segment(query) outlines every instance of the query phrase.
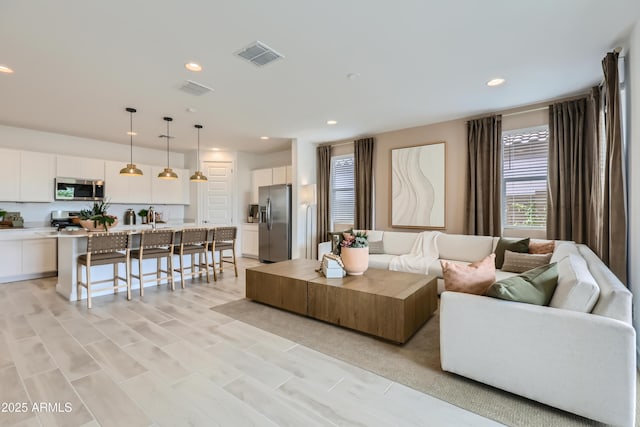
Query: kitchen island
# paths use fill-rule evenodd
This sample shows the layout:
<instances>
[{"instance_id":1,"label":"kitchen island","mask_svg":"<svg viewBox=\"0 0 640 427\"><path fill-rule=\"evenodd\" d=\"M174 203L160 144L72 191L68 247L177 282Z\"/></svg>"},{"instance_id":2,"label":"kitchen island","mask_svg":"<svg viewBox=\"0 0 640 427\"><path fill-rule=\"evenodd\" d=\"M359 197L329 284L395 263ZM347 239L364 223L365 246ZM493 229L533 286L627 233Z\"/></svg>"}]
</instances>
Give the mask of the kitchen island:
<instances>
[{"instance_id":1,"label":"kitchen island","mask_svg":"<svg viewBox=\"0 0 640 427\"><path fill-rule=\"evenodd\" d=\"M87 236L91 233L84 230L74 230L72 231L59 231L58 236L58 281L56 287L56 291L70 301L86 299L86 288L81 288L82 294L77 296L77 257L87 252ZM133 236L132 250L139 246L139 236L142 231L150 229L150 225L140 225L138 226L121 226L115 227L110 231L129 231ZM113 266L109 265L93 266L91 270L92 281L105 280L113 277ZM178 231L187 228L194 228L196 224L185 224L177 225L163 224L157 228L168 228ZM156 259L143 260L143 268L145 272L156 271ZM113 291L106 282L104 286L108 289L98 290L92 289L92 297L103 295L112 294ZM132 279L132 289L139 289L139 283L137 279ZM121 275L124 275L124 264L119 266ZM131 264L137 273L137 261ZM162 268L166 270L166 261L162 260ZM154 282L143 284L146 286L155 286ZM174 280L179 279L179 274L174 274ZM174 268L178 264L174 259Z\"/></svg>"}]
</instances>

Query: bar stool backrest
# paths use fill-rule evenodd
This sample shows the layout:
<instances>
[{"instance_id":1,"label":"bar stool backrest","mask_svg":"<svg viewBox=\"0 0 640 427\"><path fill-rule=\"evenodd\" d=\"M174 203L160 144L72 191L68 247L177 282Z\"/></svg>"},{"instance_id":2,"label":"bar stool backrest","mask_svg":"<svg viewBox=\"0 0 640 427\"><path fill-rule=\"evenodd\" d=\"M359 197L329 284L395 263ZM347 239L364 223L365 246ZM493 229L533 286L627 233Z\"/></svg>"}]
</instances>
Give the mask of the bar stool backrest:
<instances>
[{"instance_id":1,"label":"bar stool backrest","mask_svg":"<svg viewBox=\"0 0 640 427\"><path fill-rule=\"evenodd\" d=\"M161 230L145 230L141 233L140 246L142 248L148 249L151 248L165 248L173 245L175 232L171 229L163 229Z\"/></svg>"},{"instance_id":2,"label":"bar stool backrest","mask_svg":"<svg viewBox=\"0 0 640 427\"><path fill-rule=\"evenodd\" d=\"M88 234L87 247L87 253L96 254L103 254L124 251L130 248L130 234L127 232L93 232Z\"/></svg>"},{"instance_id":3,"label":"bar stool backrest","mask_svg":"<svg viewBox=\"0 0 640 427\"><path fill-rule=\"evenodd\" d=\"M208 243L208 238L209 228L189 228L182 230L181 238L181 245L199 245Z\"/></svg>"},{"instance_id":4,"label":"bar stool backrest","mask_svg":"<svg viewBox=\"0 0 640 427\"><path fill-rule=\"evenodd\" d=\"M213 240L216 242L231 241L236 239L237 231L237 227L215 227L214 232Z\"/></svg>"}]
</instances>

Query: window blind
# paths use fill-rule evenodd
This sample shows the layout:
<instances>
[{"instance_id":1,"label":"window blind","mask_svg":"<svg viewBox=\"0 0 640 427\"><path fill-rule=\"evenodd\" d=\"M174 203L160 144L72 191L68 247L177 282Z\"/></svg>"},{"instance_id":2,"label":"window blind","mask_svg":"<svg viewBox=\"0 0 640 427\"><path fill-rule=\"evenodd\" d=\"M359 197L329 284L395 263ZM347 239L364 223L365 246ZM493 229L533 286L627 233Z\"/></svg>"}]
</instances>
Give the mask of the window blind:
<instances>
[{"instance_id":1,"label":"window blind","mask_svg":"<svg viewBox=\"0 0 640 427\"><path fill-rule=\"evenodd\" d=\"M502 137L503 159L503 199L504 227L527 227L542 228L546 227L547 199L547 178L549 133L547 126L504 132Z\"/></svg>"},{"instance_id":2,"label":"window blind","mask_svg":"<svg viewBox=\"0 0 640 427\"><path fill-rule=\"evenodd\" d=\"M331 210L331 218L332 224L338 223L343 224L353 224L355 215L355 189L354 157L352 153L349 155L332 157L331 164L331 198L330 202Z\"/></svg>"}]
</instances>

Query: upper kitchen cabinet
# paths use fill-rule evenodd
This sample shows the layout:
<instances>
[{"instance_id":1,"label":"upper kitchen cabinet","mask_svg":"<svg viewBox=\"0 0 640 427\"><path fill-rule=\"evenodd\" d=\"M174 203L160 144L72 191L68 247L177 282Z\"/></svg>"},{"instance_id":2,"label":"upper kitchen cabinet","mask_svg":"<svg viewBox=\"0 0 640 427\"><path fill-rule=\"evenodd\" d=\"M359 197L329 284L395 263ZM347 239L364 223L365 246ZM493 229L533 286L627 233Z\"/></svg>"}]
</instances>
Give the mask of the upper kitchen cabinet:
<instances>
[{"instance_id":1,"label":"upper kitchen cabinet","mask_svg":"<svg viewBox=\"0 0 640 427\"><path fill-rule=\"evenodd\" d=\"M286 176L286 166L281 166L283 167L277 167L272 169L272 184L285 184L287 183Z\"/></svg>"},{"instance_id":2,"label":"upper kitchen cabinet","mask_svg":"<svg viewBox=\"0 0 640 427\"><path fill-rule=\"evenodd\" d=\"M124 203L147 204L152 202L151 197L151 183L153 178L151 166L141 165L137 167L143 172L143 176L132 176L120 175L120 171L124 166L123 162L105 161L105 190L106 196L111 203Z\"/></svg>"},{"instance_id":3,"label":"upper kitchen cabinet","mask_svg":"<svg viewBox=\"0 0 640 427\"><path fill-rule=\"evenodd\" d=\"M0 149L0 201L18 201L20 196L20 184L18 178L20 175L21 163L20 161L21 155L20 151L4 149Z\"/></svg>"},{"instance_id":4,"label":"upper kitchen cabinet","mask_svg":"<svg viewBox=\"0 0 640 427\"><path fill-rule=\"evenodd\" d=\"M14 150L0 149L0 192L0 200L4 201L49 202L53 200L54 164L55 157L50 154Z\"/></svg>"},{"instance_id":5,"label":"upper kitchen cabinet","mask_svg":"<svg viewBox=\"0 0 640 427\"><path fill-rule=\"evenodd\" d=\"M251 204L258 204L259 187L264 186L273 185L273 169L269 168L267 169L259 169L253 170L251 177L252 181Z\"/></svg>"},{"instance_id":6,"label":"upper kitchen cabinet","mask_svg":"<svg viewBox=\"0 0 640 427\"><path fill-rule=\"evenodd\" d=\"M292 165L287 165L286 168L286 184L292 184L293 179L292 172Z\"/></svg>"},{"instance_id":7,"label":"upper kitchen cabinet","mask_svg":"<svg viewBox=\"0 0 640 427\"><path fill-rule=\"evenodd\" d=\"M184 204L185 200L184 194L185 186L184 180L189 180L190 175L188 170L180 169L174 169L179 178L174 180L170 179L161 179L157 178L158 174L162 172L165 168L154 166L151 169L151 202L154 204Z\"/></svg>"},{"instance_id":8,"label":"upper kitchen cabinet","mask_svg":"<svg viewBox=\"0 0 640 427\"><path fill-rule=\"evenodd\" d=\"M275 186L275 184L292 184L292 169L291 164L287 166L277 167L272 169L273 173L273 178L272 182Z\"/></svg>"},{"instance_id":9,"label":"upper kitchen cabinet","mask_svg":"<svg viewBox=\"0 0 640 427\"><path fill-rule=\"evenodd\" d=\"M56 158L56 176L61 177L101 180L105 180L105 161L98 159L59 155Z\"/></svg>"},{"instance_id":10,"label":"upper kitchen cabinet","mask_svg":"<svg viewBox=\"0 0 640 427\"><path fill-rule=\"evenodd\" d=\"M27 202L52 202L54 194L54 169L55 157L53 154L21 151L20 170L20 200Z\"/></svg>"}]
</instances>

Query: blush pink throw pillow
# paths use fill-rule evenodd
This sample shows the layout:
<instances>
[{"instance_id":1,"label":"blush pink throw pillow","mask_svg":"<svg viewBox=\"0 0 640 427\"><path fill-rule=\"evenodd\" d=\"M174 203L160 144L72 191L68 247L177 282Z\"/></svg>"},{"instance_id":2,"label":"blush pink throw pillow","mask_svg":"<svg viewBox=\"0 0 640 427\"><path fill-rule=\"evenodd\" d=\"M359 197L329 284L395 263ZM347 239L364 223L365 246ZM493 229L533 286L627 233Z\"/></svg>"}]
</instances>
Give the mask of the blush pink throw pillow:
<instances>
[{"instance_id":1,"label":"blush pink throw pillow","mask_svg":"<svg viewBox=\"0 0 640 427\"><path fill-rule=\"evenodd\" d=\"M443 274L445 290L480 295L484 295L487 289L496 281L495 266L495 254L491 254L482 260L474 262L468 265L457 264L446 260L440 260Z\"/></svg>"}]
</instances>

